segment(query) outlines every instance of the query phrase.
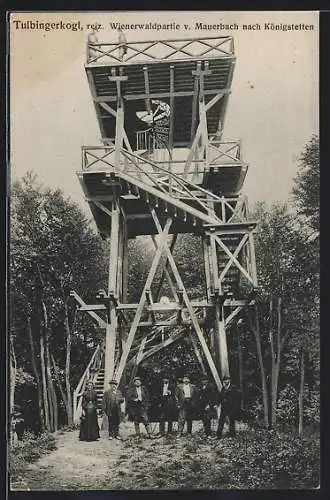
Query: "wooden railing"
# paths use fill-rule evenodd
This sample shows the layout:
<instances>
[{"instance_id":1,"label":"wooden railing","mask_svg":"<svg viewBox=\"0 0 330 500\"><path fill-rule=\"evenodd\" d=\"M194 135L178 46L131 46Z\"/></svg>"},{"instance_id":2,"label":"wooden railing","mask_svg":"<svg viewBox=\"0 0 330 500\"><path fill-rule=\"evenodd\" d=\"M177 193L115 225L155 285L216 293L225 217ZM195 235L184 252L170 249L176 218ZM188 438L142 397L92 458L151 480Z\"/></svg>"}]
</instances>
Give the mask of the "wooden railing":
<instances>
[{"instance_id":1,"label":"wooden railing","mask_svg":"<svg viewBox=\"0 0 330 500\"><path fill-rule=\"evenodd\" d=\"M75 390L74 389L73 398L74 422L78 423L81 416L82 408L82 396L85 390L87 382L91 381L95 382L98 372L101 367L102 360L104 352L104 343L100 343L96 348Z\"/></svg>"},{"instance_id":2,"label":"wooden railing","mask_svg":"<svg viewBox=\"0 0 330 500\"><path fill-rule=\"evenodd\" d=\"M174 198L178 199L184 202L192 202L197 203L204 213L214 214L214 209L210 206L210 202L217 204L221 204L221 212L222 216L218 215L219 220L224 223L231 222L241 222L246 221L245 205L244 196L230 198L219 196L184 178L186 174L174 171L168 167L169 161L159 162L153 160L153 158L146 158L121 148L120 163L115 164L115 150L114 146L108 146L102 147L98 146L92 147L83 146L82 149L82 169L96 170L100 169L115 173L123 170L125 173L133 176L147 184L153 186ZM235 149L236 161L232 153L220 152L217 150L220 155L226 156L230 156L232 163L240 162L238 148L239 142L223 142L229 152ZM200 159L200 172L202 176L205 166L204 161ZM181 163L185 165L185 161L172 160L176 167ZM228 221L228 209L230 214ZM230 166L230 162L225 164Z\"/></svg>"},{"instance_id":3,"label":"wooden railing","mask_svg":"<svg viewBox=\"0 0 330 500\"><path fill-rule=\"evenodd\" d=\"M124 44L125 51L122 44L116 43L101 43L94 41L88 40L87 45L87 65L100 64L126 63L130 62L165 61L169 61L196 58L200 59L223 58L234 58L234 42L232 36L224 36L220 37L211 37L188 39L177 39L148 41L128 42Z\"/></svg>"},{"instance_id":4,"label":"wooden railing","mask_svg":"<svg viewBox=\"0 0 330 500\"><path fill-rule=\"evenodd\" d=\"M209 153L210 165L229 164L233 164L242 163L241 150L241 145L240 141L222 141L213 139L209 141Z\"/></svg>"}]
</instances>

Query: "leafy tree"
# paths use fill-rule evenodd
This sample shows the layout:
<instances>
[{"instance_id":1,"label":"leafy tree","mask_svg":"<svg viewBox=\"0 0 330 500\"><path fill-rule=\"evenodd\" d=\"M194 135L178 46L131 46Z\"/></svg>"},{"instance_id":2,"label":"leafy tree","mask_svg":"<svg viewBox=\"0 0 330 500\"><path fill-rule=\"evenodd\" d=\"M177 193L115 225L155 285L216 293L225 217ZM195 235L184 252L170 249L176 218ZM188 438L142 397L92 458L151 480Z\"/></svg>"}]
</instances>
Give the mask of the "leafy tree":
<instances>
[{"instance_id":1,"label":"leafy tree","mask_svg":"<svg viewBox=\"0 0 330 500\"><path fill-rule=\"evenodd\" d=\"M68 423L72 422L71 384L74 380L74 372L71 368L71 353L76 351L75 343L89 358L87 338L97 343L97 332L90 322L81 317L77 318L76 308L69 295L70 290L74 289L86 299L92 296L105 280L105 248L101 241L93 232L81 210L58 190L47 189L40 185L33 174L28 173L24 178L14 183L12 190L11 219L11 284L10 288L11 300L11 324L16 333L16 356L18 364L34 374L37 384L41 426L53 431L57 426L58 406L58 392L53 383L57 380L62 398L64 397ZM77 333L79 322L81 327L89 329L90 335ZM76 368L81 374L82 355ZM30 347L29 351L23 350L27 343ZM60 385L64 378L65 389Z\"/></svg>"},{"instance_id":2,"label":"leafy tree","mask_svg":"<svg viewBox=\"0 0 330 500\"><path fill-rule=\"evenodd\" d=\"M250 323L258 341L258 358L263 380L264 411L270 414L269 423L274 426L276 422L278 393L281 382L280 375L284 382L287 378L287 365L300 358L301 349L316 351L317 335L315 337L315 296L318 285L318 278L315 272L315 264L311 254L311 245L307 242L304 234L297 225L293 214L289 212L285 205L274 205L268 210L264 203L256 206L255 218L260 221L256 237L256 252L258 267L259 289L255 307L256 321ZM299 369L294 369L295 373L299 373Z\"/></svg>"},{"instance_id":3,"label":"leafy tree","mask_svg":"<svg viewBox=\"0 0 330 500\"><path fill-rule=\"evenodd\" d=\"M315 232L319 232L319 201L320 179L319 150L319 142L318 138L315 134L306 146L299 159L298 168L298 173L294 180L294 185L292 192L300 215L305 218L307 222Z\"/></svg>"}]
</instances>

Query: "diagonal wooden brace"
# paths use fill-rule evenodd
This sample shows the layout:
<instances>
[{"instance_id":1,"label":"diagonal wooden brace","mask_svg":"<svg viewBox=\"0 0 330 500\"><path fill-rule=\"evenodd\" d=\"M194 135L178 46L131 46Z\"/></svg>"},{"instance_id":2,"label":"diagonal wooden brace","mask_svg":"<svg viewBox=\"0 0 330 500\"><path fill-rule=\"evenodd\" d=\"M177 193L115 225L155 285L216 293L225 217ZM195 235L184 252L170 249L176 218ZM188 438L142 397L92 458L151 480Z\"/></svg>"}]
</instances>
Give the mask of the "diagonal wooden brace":
<instances>
[{"instance_id":1,"label":"diagonal wooden brace","mask_svg":"<svg viewBox=\"0 0 330 500\"><path fill-rule=\"evenodd\" d=\"M165 245L165 250L176 281L178 286L182 290L183 298L185 303L192 321L194 327L208 363L218 389L220 391L222 387L222 384L216 367L202 332L197 318L195 314L182 280L173 257L167 245ZM153 218L156 226L159 233L162 234L162 229L158 218L156 213L154 209L152 209L151 212Z\"/></svg>"},{"instance_id":2,"label":"diagonal wooden brace","mask_svg":"<svg viewBox=\"0 0 330 500\"><path fill-rule=\"evenodd\" d=\"M128 356L130 350L139 324L146 300L146 291L149 290L155 276L164 247L167 248L166 241L170 227L172 223L172 219L168 217L163 232L161 229L159 232L161 236L160 237L159 245L157 249L143 289L139 303L130 329L118 366L116 369L115 377L119 383L120 382Z\"/></svg>"},{"instance_id":3,"label":"diagonal wooden brace","mask_svg":"<svg viewBox=\"0 0 330 500\"><path fill-rule=\"evenodd\" d=\"M86 309L86 312L98 323L99 327L104 328L106 328L106 323L99 315L92 311L89 311ZM87 308L88 307L87 305L81 297L74 291L70 291L70 296L71 296L77 301L80 306L84 306Z\"/></svg>"},{"instance_id":4,"label":"diagonal wooden brace","mask_svg":"<svg viewBox=\"0 0 330 500\"><path fill-rule=\"evenodd\" d=\"M230 259L242 273L253 285L255 284L253 279L244 268L241 264L227 247L217 235L215 235L214 238L215 240L218 244L225 252L229 257Z\"/></svg>"}]
</instances>

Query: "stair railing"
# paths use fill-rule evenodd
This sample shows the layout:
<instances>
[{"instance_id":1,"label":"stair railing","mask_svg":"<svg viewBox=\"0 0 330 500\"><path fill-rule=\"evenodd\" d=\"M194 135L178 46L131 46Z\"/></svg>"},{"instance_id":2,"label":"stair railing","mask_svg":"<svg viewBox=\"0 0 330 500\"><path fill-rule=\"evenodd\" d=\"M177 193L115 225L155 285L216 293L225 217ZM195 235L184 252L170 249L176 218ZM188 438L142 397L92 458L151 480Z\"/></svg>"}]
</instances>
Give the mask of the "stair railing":
<instances>
[{"instance_id":1,"label":"stair railing","mask_svg":"<svg viewBox=\"0 0 330 500\"><path fill-rule=\"evenodd\" d=\"M74 422L78 423L81 416L82 410L82 396L85 390L88 381L94 381L95 377L97 373L101 367L102 359L104 352L104 346L101 342L96 348L73 394L73 400Z\"/></svg>"}]
</instances>

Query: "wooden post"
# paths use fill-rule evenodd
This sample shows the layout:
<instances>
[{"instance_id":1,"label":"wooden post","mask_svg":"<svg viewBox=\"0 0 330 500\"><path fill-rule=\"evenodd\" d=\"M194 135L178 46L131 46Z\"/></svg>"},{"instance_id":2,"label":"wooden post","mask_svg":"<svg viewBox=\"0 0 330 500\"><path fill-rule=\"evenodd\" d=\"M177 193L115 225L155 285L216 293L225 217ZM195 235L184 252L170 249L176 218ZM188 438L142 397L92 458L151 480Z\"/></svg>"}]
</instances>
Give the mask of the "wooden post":
<instances>
[{"instance_id":1,"label":"wooden post","mask_svg":"<svg viewBox=\"0 0 330 500\"><path fill-rule=\"evenodd\" d=\"M105 391L108 387L109 380L113 377L115 361L116 338L117 334L118 324L117 315L114 303L110 301L110 295L115 296L117 289L118 254L119 235L120 229L120 213L117 205L117 201L115 200L112 207L111 228L110 250L109 261L109 276L108 289L109 311L108 321L106 327L105 358L105 364L104 389Z\"/></svg>"},{"instance_id":2,"label":"wooden post","mask_svg":"<svg viewBox=\"0 0 330 500\"><path fill-rule=\"evenodd\" d=\"M222 298L220 302L218 299L215 305L215 316L214 333L215 351L218 367L223 379L224 376L229 376L229 369L228 354L226 333L225 326L223 304L222 304Z\"/></svg>"},{"instance_id":3,"label":"wooden post","mask_svg":"<svg viewBox=\"0 0 330 500\"><path fill-rule=\"evenodd\" d=\"M222 293L222 284L219 279L219 275L217 253L215 241L215 236L211 234L210 236L211 252L211 261L212 271L211 276L213 280L213 287L215 291L214 318L213 336L212 340L214 348L214 354L216 361L217 368L223 377L225 376L229 376L229 370L228 353L225 326L223 303L224 299L223 295L219 295L219 292Z\"/></svg>"}]
</instances>

